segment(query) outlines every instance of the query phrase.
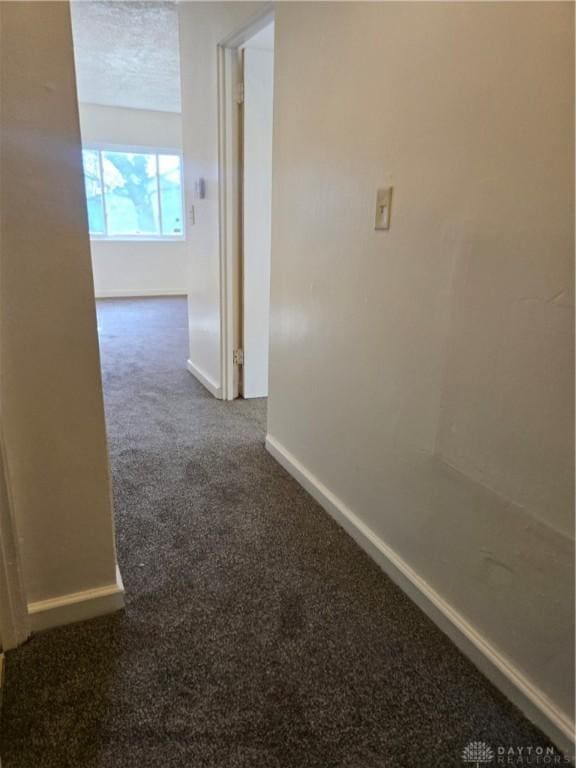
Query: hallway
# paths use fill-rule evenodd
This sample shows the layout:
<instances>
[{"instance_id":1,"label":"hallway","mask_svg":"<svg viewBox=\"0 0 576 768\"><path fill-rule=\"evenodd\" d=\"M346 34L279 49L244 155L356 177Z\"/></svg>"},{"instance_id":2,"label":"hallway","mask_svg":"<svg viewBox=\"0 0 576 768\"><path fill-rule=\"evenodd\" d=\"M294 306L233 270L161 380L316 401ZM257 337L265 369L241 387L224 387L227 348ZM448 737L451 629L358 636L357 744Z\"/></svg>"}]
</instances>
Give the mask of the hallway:
<instances>
[{"instance_id":1,"label":"hallway","mask_svg":"<svg viewBox=\"0 0 576 768\"><path fill-rule=\"evenodd\" d=\"M493 745L547 745L547 741L474 667L265 451L265 401L217 402L186 370L187 343L185 299L101 300L98 311L108 433L113 476L119 562L126 590L125 612L39 634L8 656L1 750L3 768L197 768L375 768L383 766L460 766L462 749L469 741L484 740Z\"/></svg>"}]
</instances>

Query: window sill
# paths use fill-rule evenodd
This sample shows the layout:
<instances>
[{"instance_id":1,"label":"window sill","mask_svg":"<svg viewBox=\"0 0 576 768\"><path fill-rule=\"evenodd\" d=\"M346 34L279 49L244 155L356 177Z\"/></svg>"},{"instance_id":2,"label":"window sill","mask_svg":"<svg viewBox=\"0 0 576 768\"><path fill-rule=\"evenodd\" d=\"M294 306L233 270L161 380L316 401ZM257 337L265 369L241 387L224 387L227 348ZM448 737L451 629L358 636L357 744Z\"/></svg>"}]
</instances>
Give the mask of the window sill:
<instances>
[{"instance_id":1,"label":"window sill","mask_svg":"<svg viewBox=\"0 0 576 768\"><path fill-rule=\"evenodd\" d=\"M90 242L115 243L129 243L140 242L163 243L181 243L186 241L185 236L164 237L144 236L130 236L108 237L102 237L90 235Z\"/></svg>"}]
</instances>

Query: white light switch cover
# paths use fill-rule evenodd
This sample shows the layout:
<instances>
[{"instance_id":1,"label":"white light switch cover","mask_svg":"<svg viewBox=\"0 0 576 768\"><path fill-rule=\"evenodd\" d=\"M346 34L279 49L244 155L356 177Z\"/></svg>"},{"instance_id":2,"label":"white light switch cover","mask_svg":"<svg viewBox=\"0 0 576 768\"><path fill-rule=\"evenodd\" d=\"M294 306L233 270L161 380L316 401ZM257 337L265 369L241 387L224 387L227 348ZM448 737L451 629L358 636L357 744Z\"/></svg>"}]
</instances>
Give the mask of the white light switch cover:
<instances>
[{"instance_id":1,"label":"white light switch cover","mask_svg":"<svg viewBox=\"0 0 576 768\"><path fill-rule=\"evenodd\" d=\"M390 214L392 194L392 187L387 187L378 189L377 196L375 222L375 230L388 230L390 226Z\"/></svg>"}]
</instances>

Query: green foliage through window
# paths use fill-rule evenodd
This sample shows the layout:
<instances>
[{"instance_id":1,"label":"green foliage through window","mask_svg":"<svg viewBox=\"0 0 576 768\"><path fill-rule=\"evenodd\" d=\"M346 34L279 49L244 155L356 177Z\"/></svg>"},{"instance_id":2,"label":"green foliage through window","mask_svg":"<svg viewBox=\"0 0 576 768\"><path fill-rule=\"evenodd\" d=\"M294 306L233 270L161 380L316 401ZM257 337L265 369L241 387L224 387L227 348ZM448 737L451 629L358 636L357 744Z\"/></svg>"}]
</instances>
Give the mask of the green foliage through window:
<instances>
[{"instance_id":1,"label":"green foliage through window","mask_svg":"<svg viewBox=\"0 0 576 768\"><path fill-rule=\"evenodd\" d=\"M131 152L106 149L83 149L83 163L90 235L110 238L139 237L178 238L184 236L181 172L181 158L178 154L159 152Z\"/></svg>"}]
</instances>

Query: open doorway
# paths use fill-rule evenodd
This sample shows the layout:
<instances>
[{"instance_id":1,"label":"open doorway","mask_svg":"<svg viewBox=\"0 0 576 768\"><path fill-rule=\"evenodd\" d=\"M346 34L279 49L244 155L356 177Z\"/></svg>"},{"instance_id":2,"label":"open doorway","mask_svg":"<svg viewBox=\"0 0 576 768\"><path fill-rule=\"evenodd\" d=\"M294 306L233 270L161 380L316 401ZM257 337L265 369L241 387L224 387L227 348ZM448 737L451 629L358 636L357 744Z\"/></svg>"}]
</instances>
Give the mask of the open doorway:
<instances>
[{"instance_id":1,"label":"open doorway","mask_svg":"<svg viewBox=\"0 0 576 768\"><path fill-rule=\"evenodd\" d=\"M89 237L109 435L115 418L109 407L110 380L118 381L127 394L135 371L139 370L144 358L153 359L152 347L156 344L164 351L162 366L184 372L188 353L188 224L185 214L184 163L178 10L175 2L126 2L85 0L71 3L71 12L76 80ZM163 392L164 402L171 401L172 391Z\"/></svg>"},{"instance_id":2,"label":"open doorway","mask_svg":"<svg viewBox=\"0 0 576 768\"><path fill-rule=\"evenodd\" d=\"M246 398L265 398L268 394L268 367L270 311L271 215L274 54L274 12L269 9L218 45L220 203L219 208L220 256L221 362L223 399Z\"/></svg>"},{"instance_id":3,"label":"open doorway","mask_svg":"<svg viewBox=\"0 0 576 768\"><path fill-rule=\"evenodd\" d=\"M185 296L187 292L187 233L184 200L179 38L178 15L175 2L143 3L99 2L88 1L71 3L76 76L88 218L95 293L97 299L116 299ZM153 306L153 302L139 302L143 306Z\"/></svg>"}]
</instances>

